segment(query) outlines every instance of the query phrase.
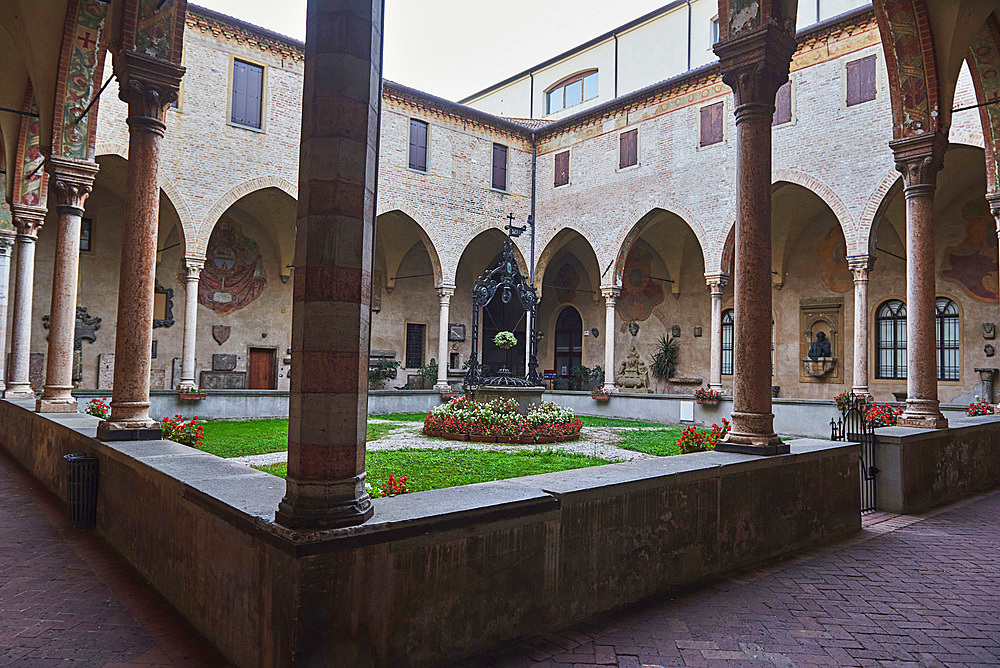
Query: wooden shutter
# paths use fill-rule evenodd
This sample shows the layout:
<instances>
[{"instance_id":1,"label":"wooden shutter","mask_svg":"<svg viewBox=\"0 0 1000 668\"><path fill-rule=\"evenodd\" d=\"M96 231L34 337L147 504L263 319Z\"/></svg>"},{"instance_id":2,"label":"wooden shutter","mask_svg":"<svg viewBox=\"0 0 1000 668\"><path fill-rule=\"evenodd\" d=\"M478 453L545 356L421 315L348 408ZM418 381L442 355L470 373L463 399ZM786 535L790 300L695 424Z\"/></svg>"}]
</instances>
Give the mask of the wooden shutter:
<instances>
[{"instance_id":1,"label":"wooden shutter","mask_svg":"<svg viewBox=\"0 0 1000 668\"><path fill-rule=\"evenodd\" d=\"M246 99L247 77L247 64L241 61L235 60L233 66L232 98L231 113L231 122L243 125L246 124Z\"/></svg>"},{"instance_id":2,"label":"wooden shutter","mask_svg":"<svg viewBox=\"0 0 1000 668\"><path fill-rule=\"evenodd\" d=\"M719 102L714 104L703 107L700 112L700 145L704 147L710 145L723 142L723 118L724 102Z\"/></svg>"},{"instance_id":3,"label":"wooden shutter","mask_svg":"<svg viewBox=\"0 0 1000 668\"><path fill-rule=\"evenodd\" d=\"M555 155L555 171L554 186L556 187L568 184L569 182L569 150Z\"/></svg>"},{"instance_id":4,"label":"wooden shutter","mask_svg":"<svg viewBox=\"0 0 1000 668\"><path fill-rule=\"evenodd\" d=\"M876 99L876 56L872 55L846 63L847 91L847 99L846 103L848 107Z\"/></svg>"},{"instance_id":5,"label":"wooden shutter","mask_svg":"<svg viewBox=\"0 0 1000 668\"><path fill-rule=\"evenodd\" d=\"M790 122L792 117L791 104L791 81L788 81L777 90L775 102L775 111L772 124L774 126Z\"/></svg>"},{"instance_id":6,"label":"wooden shutter","mask_svg":"<svg viewBox=\"0 0 1000 668\"><path fill-rule=\"evenodd\" d=\"M231 122L242 125L259 129L261 124L263 68L243 61L234 60L233 69L232 101L231 108Z\"/></svg>"},{"instance_id":7,"label":"wooden shutter","mask_svg":"<svg viewBox=\"0 0 1000 668\"><path fill-rule=\"evenodd\" d=\"M620 168L624 168L633 166L637 164L637 128L620 134Z\"/></svg>"},{"instance_id":8,"label":"wooden shutter","mask_svg":"<svg viewBox=\"0 0 1000 668\"><path fill-rule=\"evenodd\" d=\"M507 171L508 149L505 145L494 143L493 148L492 171L492 187L499 190L507 191Z\"/></svg>"},{"instance_id":9,"label":"wooden shutter","mask_svg":"<svg viewBox=\"0 0 1000 668\"><path fill-rule=\"evenodd\" d=\"M409 168L421 171L427 171L427 144L428 124L422 121L415 119L410 119L409 163Z\"/></svg>"}]
</instances>

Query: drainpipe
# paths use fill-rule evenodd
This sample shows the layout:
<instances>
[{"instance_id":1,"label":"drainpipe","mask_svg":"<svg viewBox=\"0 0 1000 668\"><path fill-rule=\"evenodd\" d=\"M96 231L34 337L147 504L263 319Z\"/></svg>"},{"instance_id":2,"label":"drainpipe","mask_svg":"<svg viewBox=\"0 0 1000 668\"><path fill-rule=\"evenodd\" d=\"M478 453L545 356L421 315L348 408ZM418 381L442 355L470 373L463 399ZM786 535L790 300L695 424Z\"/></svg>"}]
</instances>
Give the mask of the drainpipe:
<instances>
[{"instance_id":1,"label":"drainpipe","mask_svg":"<svg viewBox=\"0 0 1000 668\"><path fill-rule=\"evenodd\" d=\"M613 33L614 43L614 98L618 98L618 88L619 56L618 37L617 33Z\"/></svg>"},{"instance_id":2,"label":"drainpipe","mask_svg":"<svg viewBox=\"0 0 1000 668\"><path fill-rule=\"evenodd\" d=\"M687 26L687 71L692 70L692 61L691 57L692 43L692 11L691 0L687 0L688 17Z\"/></svg>"},{"instance_id":3,"label":"drainpipe","mask_svg":"<svg viewBox=\"0 0 1000 668\"><path fill-rule=\"evenodd\" d=\"M535 231L536 189L537 157L537 151L536 134L533 130L531 135L532 149L531 185L530 198L530 214L529 221L531 226L530 249L530 257L531 263L529 267L529 280L532 286L534 286L535 263L535 245L536 235Z\"/></svg>"},{"instance_id":4,"label":"drainpipe","mask_svg":"<svg viewBox=\"0 0 1000 668\"><path fill-rule=\"evenodd\" d=\"M533 72L529 72L530 81L529 102L529 118L534 119L534 79Z\"/></svg>"}]
</instances>

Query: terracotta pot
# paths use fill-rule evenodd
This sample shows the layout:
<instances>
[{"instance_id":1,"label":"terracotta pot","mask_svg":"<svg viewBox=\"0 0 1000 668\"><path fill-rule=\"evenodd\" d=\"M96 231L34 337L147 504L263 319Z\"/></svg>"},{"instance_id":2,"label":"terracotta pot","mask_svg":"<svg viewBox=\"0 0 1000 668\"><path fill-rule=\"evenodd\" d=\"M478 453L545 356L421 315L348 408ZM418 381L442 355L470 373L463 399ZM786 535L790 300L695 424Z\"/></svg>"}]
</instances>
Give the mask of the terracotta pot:
<instances>
[{"instance_id":1,"label":"terracotta pot","mask_svg":"<svg viewBox=\"0 0 1000 668\"><path fill-rule=\"evenodd\" d=\"M610 399L610 395L592 395L592 398L596 400L598 402L608 402Z\"/></svg>"},{"instance_id":2,"label":"terracotta pot","mask_svg":"<svg viewBox=\"0 0 1000 668\"><path fill-rule=\"evenodd\" d=\"M493 443L497 442L497 437L492 435L469 435L469 440L473 442L478 442Z\"/></svg>"},{"instance_id":3,"label":"terracotta pot","mask_svg":"<svg viewBox=\"0 0 1000 668\"><path fill-rule=\"evenodd\" d=\"M702 405L715 406L719 405L720 401L719 399L696 399L697 403Z\"/></svg>"},{"instance_id":4,"label":"terracotta pot","mask_svg":"<svg viewBox=\"0 0 1000 668\"><path fill-rule=\"evenodd\" d=\"M537 443L542 444L555 443L558 437L553 436L537 436L535 439Z\"/></svg>"}]
</instances>

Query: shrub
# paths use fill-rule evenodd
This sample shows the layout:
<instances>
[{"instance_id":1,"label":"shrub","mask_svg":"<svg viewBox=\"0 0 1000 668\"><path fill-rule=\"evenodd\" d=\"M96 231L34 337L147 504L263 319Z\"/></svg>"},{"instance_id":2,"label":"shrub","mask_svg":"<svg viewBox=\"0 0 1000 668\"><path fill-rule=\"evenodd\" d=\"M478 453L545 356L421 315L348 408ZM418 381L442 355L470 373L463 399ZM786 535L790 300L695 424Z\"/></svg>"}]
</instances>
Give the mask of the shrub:
<instances>
[{"instance_id":1,"label":"shrub","mask_svg":"<svg viewBox=\"0 0 1000 668\"><path fill-rule=\"evenodd\" d=\"M692 426L685 429L677 443L683 454L703 451L715 448L719 440L725 437L728 433L730 429L730 424L728 420L723 418L721 427L714 423L711 430L699 430Z\"/></svg>"},{"instance_id":2,"label":"shrub","mask_svg":"<svg viewBox=\"0 0 1000 668\"><path fill-rule=\"evenodd\" d=\"M538 436L575 436L581 431L582 423L572 410L549 402L533 405L526 416L518 413L519 405L515 399L499 399L489 402L476 402L463 398L452 399L449 403L435 408L424 418L424 431L439 431L447 433L483 436L501 436L522 438Z\"/></svg>"},{"instance_id":3,"label":"shrub","mask_svg":"<svg viewBox=\"0 0 1000 668\"><path fill-rule=\"evenodd\" d=\"M898 417L902 414L903 409L890 406L889 404L879 405L876 401L868 407L866 414L866 419L871 427L896 426Z\"/></svg>"},{"instance_id":4,"label":"shrub","mask_svg":"<svg viewBox=\"0 0 1000 668\"><path fill-rule=\"evenodd\" d=\"M110 407L107 401L107 397L91 399L86 406L85 413L104 419L106 419L110 412Z\"/></svg>"},{"instance_id":5,"label":"shrub","mask_svg":"<svg viewBox=\"0 0 1000 668\"><path fill-rule=\"evenodd\" d=\"M382 498L396 495L410 493L406 486L407 480L406 475L396 478L393 474L389 474L388 480L380 489Z\"/></svg>"},{"instance_id":6,"label":"shrub","mask_svg":"<svg viewBox=\"0 0 1000 668\"><path fill-rule=\"evenodd\" d=\"M369 384L375 389L381 389L385 381L396 377L397 369L401 366L399 361L382 358L370 363L368 373Z\"/></svg>"},{"instance_id":7,"label":"shrub","mask_svg":"<svg viewBox=\"0 0 1000 668\"><path fill-rule=\"evenodd\" d=\"M185 421L181 415L177 414L174 418L164 417L161 422L162 437L191 447L201 448L204 442L203 424L196 415L190 421Z\"/></svg>"}]
</instances>

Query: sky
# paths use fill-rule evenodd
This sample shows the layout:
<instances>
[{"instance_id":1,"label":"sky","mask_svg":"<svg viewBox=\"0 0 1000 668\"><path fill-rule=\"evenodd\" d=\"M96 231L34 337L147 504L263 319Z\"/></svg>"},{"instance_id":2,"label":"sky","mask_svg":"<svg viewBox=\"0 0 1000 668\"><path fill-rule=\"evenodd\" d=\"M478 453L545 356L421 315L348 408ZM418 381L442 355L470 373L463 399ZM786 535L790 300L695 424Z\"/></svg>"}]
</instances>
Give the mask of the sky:
<instances>
[{"instance_id":1,"label":"sky","mask_svg":"<svg viewBox=\"0 0 1000 668\"><path fill-rule=\"evenodd\" d=\"M394 81L447 99L458 100L666 4L668 0L488 0L386 0L384 76ZM200 5L301 40L305 32L305 0L193 0L192 4Z\"/></svg>"}]
</instances>

